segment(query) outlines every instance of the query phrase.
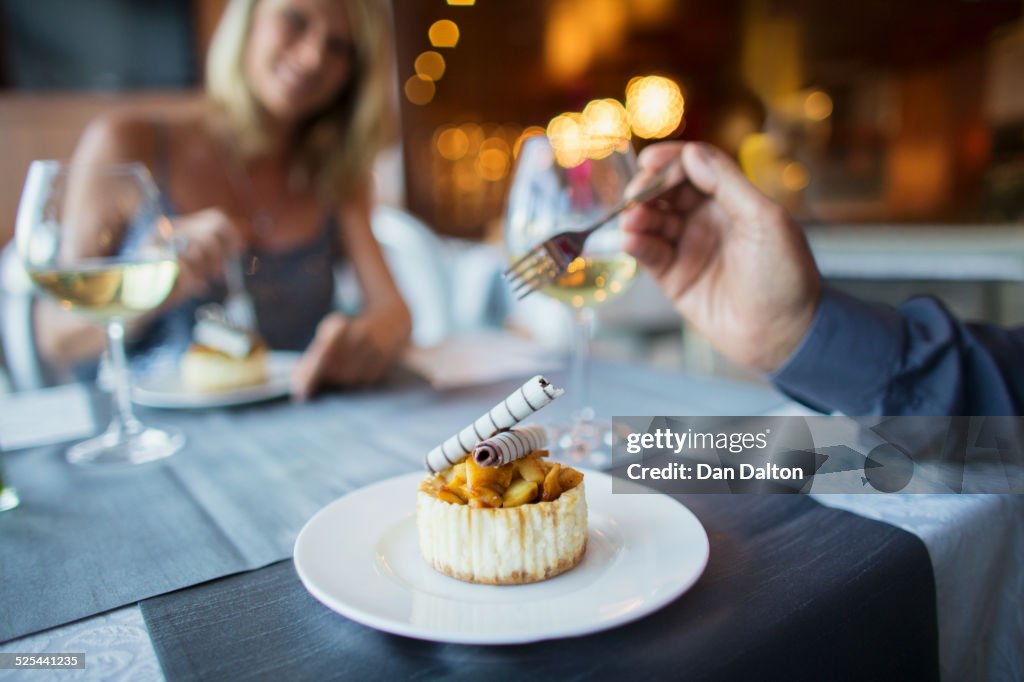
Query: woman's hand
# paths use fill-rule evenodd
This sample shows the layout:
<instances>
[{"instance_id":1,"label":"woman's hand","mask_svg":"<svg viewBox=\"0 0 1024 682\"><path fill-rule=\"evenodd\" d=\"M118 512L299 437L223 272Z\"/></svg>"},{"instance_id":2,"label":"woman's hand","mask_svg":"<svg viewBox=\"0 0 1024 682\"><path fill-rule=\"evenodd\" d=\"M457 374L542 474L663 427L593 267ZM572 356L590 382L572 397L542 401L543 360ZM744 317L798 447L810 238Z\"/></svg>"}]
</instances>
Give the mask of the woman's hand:
<instances>
[{"instance_id":1,"label":"woman's hand","mask_svg":"<svg viewBox=\"0 0 1024 682\"><path fill-rule=\"evenodd\" d=\"M690 182L657 199L638 206L624 215L625 249L646 267L684 318L711 341L726 356L739 363L768 373L778 368L798 346L814 316L820 296L820 277L801 230L779 206L760 193L746 178L734 162L718 149L697 143L661 143L645 149L639 159L638 184L669 162L679 161Z\"/></svg>"},{"instance_id":2,"label":"woman's hand","mask_svg":"<svg viewBox=\"0 0 1024 682\"><path fill-rule=\"evenodd\" d=\"M244 245L242 234L235 220L221 209L210 208L173 219L176 235L180 237L181 244L178 255L180 271L173 298L177 299L202 295L212 282L222 279L225 260L240 252Z\"/></svg>"},{"instance_id":3,"label":"woman's hand","mask_svg":"<svg viewBox=\"0 0 1024 682\"><path fill-rule=\"evenodd\" d=\"M303 355L293 375L292 392L295 399L306 400L322 385L341 386L362 386L377 381L394 362L404 348L408 339L408 327L387 315L348 317L334 312L324 318L318 326L314 339Z\"/></svg>"}]
</instances>

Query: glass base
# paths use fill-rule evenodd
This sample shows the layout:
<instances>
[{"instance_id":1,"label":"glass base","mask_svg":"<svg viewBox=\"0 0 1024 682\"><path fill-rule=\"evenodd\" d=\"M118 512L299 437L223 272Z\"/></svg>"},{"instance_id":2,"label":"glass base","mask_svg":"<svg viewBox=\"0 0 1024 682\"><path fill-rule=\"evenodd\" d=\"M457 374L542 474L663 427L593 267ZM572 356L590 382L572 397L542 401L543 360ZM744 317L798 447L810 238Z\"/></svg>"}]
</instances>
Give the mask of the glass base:
<instances>
[{"instance_id":1,"label":"glass base","mask_svg":"<svg viewBox=\"0 0 1024 682\"><path fill-rule=\"evenodd\" d=\"M20 501L16 491L14 488L6 487L8 488L0 488L0 512L12 509L19 505Z\"/></svg>"},{"instance_id":2,"label":"glass base","mask_svg":"<svg viewBox=\"0 0 1024 682\"><path fill-rule=\"evenodd\" d=\"M85 466L105 466L142 464L166 458L179 450L185 442L184 436L179 430L171 428L162 429L150 427L142 427L138 430L130 433L117 429L111 429L99 436L79 443L68 449L66 457L70 463Z\"/></svg>"},{"instance_id":3,"label":"glass base","mask_svg":"<svg viewBox=\"0 0 1024 682\"><path fill-rule=\"evenodd\" d=\"M599 420L578 421L569 427L560 427L556 425L548 425L551 438L553 455L572 464L598 469L609 468L612 462L612 434L610 422Z\"/></svg>"}]
</instances>

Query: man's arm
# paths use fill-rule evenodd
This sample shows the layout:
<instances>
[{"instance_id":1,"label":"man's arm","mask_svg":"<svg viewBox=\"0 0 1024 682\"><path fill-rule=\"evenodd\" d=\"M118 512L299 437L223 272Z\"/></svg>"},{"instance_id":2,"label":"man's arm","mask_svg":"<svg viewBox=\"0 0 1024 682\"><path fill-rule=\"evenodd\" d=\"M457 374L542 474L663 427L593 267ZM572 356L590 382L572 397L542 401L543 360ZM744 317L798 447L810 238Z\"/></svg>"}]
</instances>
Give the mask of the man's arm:
<instances>
[{"instance_id":1,"label":"man's arm","mask_svg":"<svg viewBox=\"0 0 1024 682\"><path fill-rule=\"evenodd\" d=\"M1017 415L1024 409L1024 328L1010 329L961 322L937 300L929 297L913 298L898 308L868 303L825 286L815 318L795 353L770 377L777 388L801 402L821 411L837 410L852 415Z\"/></svg>"}]
</instances>

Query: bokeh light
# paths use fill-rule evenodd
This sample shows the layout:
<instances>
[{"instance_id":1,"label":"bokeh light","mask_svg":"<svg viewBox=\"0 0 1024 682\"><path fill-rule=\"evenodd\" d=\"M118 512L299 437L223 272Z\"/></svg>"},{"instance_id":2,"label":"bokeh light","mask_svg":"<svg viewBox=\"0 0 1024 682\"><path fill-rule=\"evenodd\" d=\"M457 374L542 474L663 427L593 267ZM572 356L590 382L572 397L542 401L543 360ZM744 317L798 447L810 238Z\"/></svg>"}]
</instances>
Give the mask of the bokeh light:
<instances>
[{"instance_id":1,"label":"bokeh light","mask_svg":"<svg viewBox=\"0 0 1024 682\"><path fill-rule=\"evenodd\" d=\"M740 146L738 158L741 168L749 180L760 190L768 196L776 196L776 183L780 176L779 165L779 152L774 142L770 136L764 133L754 133L745 138Z\"/></svg>"},{"instance_id":2,"label":"bokeh light","mask_svg":"<svg viewBox=\"0 0 1024 682\"><path fill-rule=\"evenodd\" d=\"M783 167L781 174L781 182L784 188L792 192L798 192L806 188L809 183L809 174L806 168L801 163L793 161L787 164Z\"/></svg>"},{"instance_id":3,"label":"bokeh light","mask_svg":"<svg viewBox=\"0 0 1024 682\"><path fill-rule=\"evenodd\" d=\"M513 156L518 158L519 152L523 143L527 138L539 135L543 135L546 133L545 129L539 126L529 126L518 136L513 147Z\"/></svg>"},{"instance_id":4,"label":"bokeh light","mask_svg":"<svg viewBox=\"0 0 1024 682\"><path fill-rule=\"evenodd\" d=\"M589 29L590 39L596 51L602 54L616 54L621 47L627 33L630 13L629 3L624 0L577 0L575 4L580 17Z\"/></svg>"},{"instance_id":5,"label":"bokeh light","mask_svg":"<svg viewBox=\"0 0 1024 682\"><path fill-rule=\"evenodd\" d=\"M808 94L804 101L803 105L804 113L808 119L815 121L822 121L829 117L833 110L833 103L831 98L824 92L815 90Z\"/></svg>"},{"instance_id":6,"label":"bokeh light","mask_svg":"<svg viewBox=\"0 0 1024 682\"><path fill-rule=\"evenodd\" d=\"M578 11L577 3L559 2L551 6L545 27L544 50L544 60L547 72L555 81L568 82L580 76L584 73L594 57L596 49L590 30Z\"/></svg>"},{"instance_id":7,"label":"bokeh light","mask_svg":"<svg viewBox=\"0 0 1024 682\"><path fill-rule=\"evenodd\" d=\"M681 123L684 111L684 98L678 85L670 79L659 76L649 76L633 78L627 87L626 98L626 111L629 124L634 134L647 139L657 139L666 137L675 131Z\"/></svg>"},{"instance_id":8,"label":"bokeh light","mask_svg":"<svg viewBox=\"0 0 1024 682\"><path fill-rule=\"evenodd\" d=\"M436 21L432 24L428 31L428 35L432 46L440 48L452 48L456 46L460 36L459 29L456 23L449 20L444 19Z\"/></svg>"},{"instance_id":9,"label":"bokeh light","mask_svg":"<svg viewBox=\"0 0 1024 682\"><path fill-rule=\"evenodd\" d=\"M475 164L467 163L459 163L454 165L453 172L454 183L457 190L463 193L471 194L479 192L483 183L479 173L475 168Z\"/></svg>"},{"instance_id":10,"label":"bokeh light","mask_svg":"<svg viewBox=\"0 0 1024 682\"><path fill-rule=\"evenodd\" d=\"M546 131L558 164L564 167L570 168L578 165L587 159L601 159L617 151L624 151L629 145L630 133L625 109L621 103L613 99L590 101L582 113L568 112L558 115L551 120Z\"/></svg>"},{"instance_id":11,"label":"bokeh light","mask_svg":"<svg viewBox=\"0 0 1024 682\"><path fill-rule=\"evenodd\" d=\"M452 161L456 161L464 157L468 152L470 143L467 135L461 128L449 126L442 128L436 136L436 146L440 155L447 160Z\"/></svg>"},{"instance_id":12,"label":"bokeh light","mask_svg":"<svg viewBox=\"0 0 1024 682\"><path fill-rule=\"evenodd\" d=\"M511 150L507 142L499 137L489 137L481 143L477 159L477 168L483 178L488 181L495 182L502 180L507 176L511 163Z\"/></svg>"},{"instance_id":13,"label":"bokeh light","mask_svg":"<svg viewBox=\"0 0 1024 682\"><path fill-rule=\"evenodd\" d=\"M478 151L485 137L484 129L478 124L470 122L462 124L461 129L467 137L469 143L468 154L476 154Z\"/></svg>"},{"instance_id":14,"label":"bokeh light","mask_svg":"<svg viewBox=\"0 0 1024 682\"><path fill-rule=\"evenodd\" d=\"M447 0L447 4L453 6L472 6L475 4L475 0Z\"/></svg>"},{"instance_id":15,"label":"bokeh light","mask_svg":"<svg viewBox=\"0 0 1024 682\"><path fill-rule=\"evenodd\" d=\"M446 64L442 55L434 51L425 51L418 56L414 63L414 68L418 76L422 78L434 81L439 81L445 73Z\"/></svg>"},{"instance_id":16,"label":"bokeh light","mask_svg":"<svg viewBox=\"0 0 1024 682\"><path fill-rule=\"evenodd\" d=\"M443 207L446 223L451 226L453 232L465 236L474 235L502 209L513 164L512 151L519 143L524 130L522 125L508 121L478 120L469 121L452 121L441 123L435 127L427 150L431 157L426 180L437 204ZM543 134L545 129L534 127L532 134ZM547 157L553 164L553 154Z\"/></svg>"},{"instance_id":17,"label":"bokeh light","mask_svg":"<svg viewBox=\"0 0 1024 682\"><path fill-rule=\"evenodd\" d=\"M584 132L587 138L587 156L596 159L603 158L609 155L614 151L622 148L624 143L631 137L625 107L615 99L592 100L583 110L581 117Z\"/></svg>"},{"instance_id":18,"label":"bokeh light","mask_svg":"<svg viewBox=\"0 0 1024 682\"><path fill-rule=\"evenodd\" d=\"M555 155L556 162L563 167L570 168L579 165L586 159L587 143L585 131L578 113L571 112L561 114L553 118L548 125L547 134Z\"/></svg>"},{"instance_id":19,"label":"bokeh light","mask_svg":"<svg viewBox=\"0 0 1024 682\"><path fill-rule=\"evenodd\" d=\"M433 81L415 75L407 79L404 85L404 92L409 101L420 106L425 105L432 101L436 91L435 85Z\"/></svg>"},{"instance_id":20,"label":"bokeh light","mask_svg":"<svg viewBox=\"0 0 1024 682\"><path fill-rule=\"evenodd\" d=\"M676 5L676 0L630 0L630 17L633 24L646 27L655 27L668 19Z\"/></svg>"}]
</instances>

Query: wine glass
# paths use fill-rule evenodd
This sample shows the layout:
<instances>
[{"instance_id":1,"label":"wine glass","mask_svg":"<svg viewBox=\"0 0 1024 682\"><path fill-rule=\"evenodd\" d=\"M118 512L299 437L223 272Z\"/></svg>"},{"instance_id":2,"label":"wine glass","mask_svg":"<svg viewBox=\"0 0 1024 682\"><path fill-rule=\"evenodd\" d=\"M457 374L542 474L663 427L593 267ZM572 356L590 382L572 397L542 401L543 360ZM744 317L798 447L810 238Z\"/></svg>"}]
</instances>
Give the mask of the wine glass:
<instances>
[{"instance_id":1,"label":"wine glass","mask_svg":"<svg viewBox=\"0 0 1024 682\"><path fill-rule=\"evenodd\" d=\"M83 465L139 464L167 457L183 446L184 437L178 430L147 427L133 416L125 346L125 325L135 317L159 306L171 292L179 272L171 224L161 211L158 191L145 166L135 163L111 164L71 164L54 161L31 162L19 204L15 234L17 251L34 285L63 308L105 324L115 403L114 417L105 433L72 446L65 455L70 462Z\"/></svg>"},{"instance_id":2,"label":"wine glass","mask_svg":"<svg viewBox=\"0 0 1024 682\"><path fill-rule=\"evenodd\" d=\"M512 263L544 240L562 231L581 228L604 215L621 201L626 187L636 170L635 154L628 140L619 140L592 151L555 149L546 135L538 135L523 140L509 193L505 229L505 246ZM589 237L582 253L553 284L539 290L544 294L561 302L571 308L572 332L569 387L572 409L572 425L568 428L555 428L557 451L567 459L600 467L610 463L610 424L598 420L590 403L589 382L589 346L594 324L594 307L624 293L637 272L636 260L622 251L623 234L617 218Z\"/></svg>"}]
</instances>

